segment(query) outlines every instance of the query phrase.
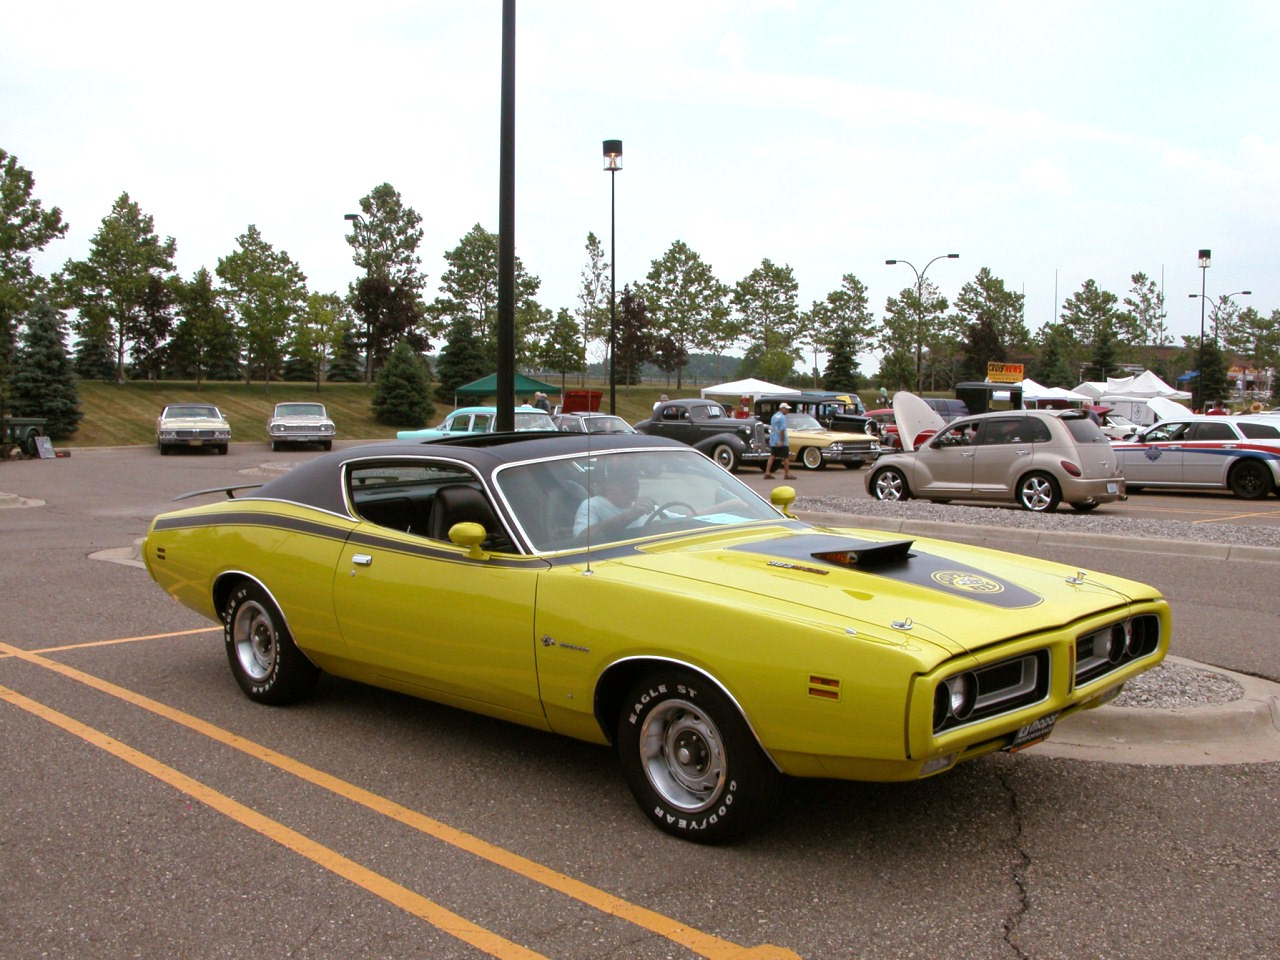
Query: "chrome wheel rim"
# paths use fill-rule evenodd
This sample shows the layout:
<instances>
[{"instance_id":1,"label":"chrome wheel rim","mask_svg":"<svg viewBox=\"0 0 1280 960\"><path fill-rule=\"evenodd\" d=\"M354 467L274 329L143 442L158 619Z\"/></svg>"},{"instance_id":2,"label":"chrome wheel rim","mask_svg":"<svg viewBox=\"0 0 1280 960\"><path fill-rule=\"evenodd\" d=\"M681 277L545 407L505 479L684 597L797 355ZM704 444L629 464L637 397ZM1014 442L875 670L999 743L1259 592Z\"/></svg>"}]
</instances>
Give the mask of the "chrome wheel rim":
<instances>
[{"instance_id":1,"label":"chrome wheel rim","mask_svg":"<svg viewBox=\"0 0 1280 960\"><path fill-rule=\"evenodd\" d=\"M890 471L887 471L878 475L875 480L874 485L877 498L884 501L896 501L902 498L902 481L898 475Z\"/></svg>"},{"instance_id":2,"label":"chrome wheel rim","mask_svg":"<svg viewBox=\"0 0 1280 960\"><path fill-rule=\"evenodd\" d=\"M726 778L724 746L718 729L708 716L691 703L683 700L671 700L660 704L646 718L640 732L639 745L642 765L649 783L666 803L686 813L696 813L713 805L719 798Z\"/></svg>"},{"instance_id":3,"label":"chrome wheel rim","mask_svg":"<svg viewBox=\"0 0 1280 960\"><path fill-rule=\"evenodd\" d=\"M818 468L822 462L822 452L817 448L811 447L805 449L802 454L802 463L808 469L813 470Z\"/></svg>"},{"instance_id":4,"label":"chrome wheel rim","mask_svg":"<svg viewBox=\"0 0 1280 960\"><path fill-rule=\"evenodd\" d=\"M1027 509L1038 512L1046 509L1052 501L1052 486L1045 478L1033 477L1024 483L1022 489L1022 500Z\"/></svg>"},{"instance_id":5,"label":"chrome wheel rim","mask_svg":"<svg viewBox=\"0 0 1280 960\"><path fill-rule=\"evenodd\" d=\"M255 680L263 680L270 675L278 655L278 643L274 624L269 614L258 602L250 600L241 605L237 610L231 625L231 636L239 664L246 674Z\"/></svg>"}]
</instances>

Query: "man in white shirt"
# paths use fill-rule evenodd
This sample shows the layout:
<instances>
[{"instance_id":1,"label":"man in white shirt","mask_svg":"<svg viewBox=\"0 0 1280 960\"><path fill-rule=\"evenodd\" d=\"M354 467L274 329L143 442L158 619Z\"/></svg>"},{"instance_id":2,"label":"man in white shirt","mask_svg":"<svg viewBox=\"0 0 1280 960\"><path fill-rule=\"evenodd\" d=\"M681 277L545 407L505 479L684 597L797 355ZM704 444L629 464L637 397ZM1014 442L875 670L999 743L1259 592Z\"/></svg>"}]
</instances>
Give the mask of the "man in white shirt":
<instances>
[{"instance_id":1,"label":"man in white shirt","mask_svg":"<svg viewBox=\"0 0 1280 960\"><path fill-rule=\"evenodd\" d=\"M613 463L600 483L602 493L589 497L580 504L575 517L573 531L575 538L590 526L593 535L601 538L616 537L628 528L642 526L655 507L654 501L646 497L638 497L639 479L633 468L628 465Z\"/></svg>"}]
</instances>

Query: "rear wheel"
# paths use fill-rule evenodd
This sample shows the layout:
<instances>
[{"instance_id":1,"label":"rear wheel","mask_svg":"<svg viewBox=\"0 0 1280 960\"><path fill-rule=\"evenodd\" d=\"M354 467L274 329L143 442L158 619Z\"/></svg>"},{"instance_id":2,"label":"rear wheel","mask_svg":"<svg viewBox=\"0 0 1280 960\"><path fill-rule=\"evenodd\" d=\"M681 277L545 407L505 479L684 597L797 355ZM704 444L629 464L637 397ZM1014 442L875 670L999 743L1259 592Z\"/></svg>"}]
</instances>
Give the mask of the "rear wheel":
<instances>
[{"instance_id":1,"label":"rear wheel","mask_svg":"<svg viewBox=\"0 0 1280 960\"><path fill-rule=\"evenodd\" d=\"M1061 499L1056 482L1047 474L1037 472L1028 475L1019 482L1017 490L1017 500L1026 509L1033 512L1053 512Z\"/></svg>"},{"instance_id":2,"label":"rear wheel","mask_svg":"<svg viewBox=\"0 0 1280 960\"><path fill-rule=\"evenodd\" d=\"M715 445L712 451L712 459L724 469L732 474L738 470L739 460L737 452L731 444L725 443L720 443Z\"/></svg>"},{"instance_id":3,"label":"rear wheel","mask_svg":"<svg viewBox=\"0 0 1280 960\"><path fill-rule=\"evenodd\" d=\"M1264 498L1272 489L1271 477L1268 468L1260 461L1252 458L1239 461L1231 470L1228 480L1229 487L1235 496L1248 500Z\"/></svg>"},{"instance_id":4,"label":"rear wheel","mask_svg":"<svg viewBox=\"0 0 1280 960\"><path fill-rule=\"evenodd\" d=\"M641 809L657 827L676 837L707 843L730 839L753 825L771 806L780 775L762 751L735 706L718 688L702 677L678 669L652 673L633 686L619 715L616 742L623 773Z\"/></svg>"},{"instance_id":5,"label":"rear wheel","mask_svg":"<svg viewBox=\"0 0 1280 960\"><path fill-rule=\"evenodd\" d=\"M798 459L800 463L805 469L812 470L816 470L820 469L824 466L824 462L821 449L814 447L808 447L801 450Z\"/></svg>"},{"instance_id":6,"label":"rear wheel","mask_svg":"<svg viewBox=\"0 0 1280 960\"><path fill-rule=\"evenodd\" d=\"M910 499L910 492L905 476L897 468L886 468L874 474L871 485L871 490L874 497L878 500L892 502Z\"/></svg>"},{"instance_id":7,"label":"rear wheel","mask_svg":"<svg viewBox=\"0 0 1280 960\"><path fill-rule=\"evenodd\" d=\"M295 645L281 613L262 587L250 581L242 581L233 590L226 606L224 615L226 651L233 675L241 688L250 699L264 704L281 705L294 702L308 694L317 682L320 672Z\"/></svg>"}]
</instances>

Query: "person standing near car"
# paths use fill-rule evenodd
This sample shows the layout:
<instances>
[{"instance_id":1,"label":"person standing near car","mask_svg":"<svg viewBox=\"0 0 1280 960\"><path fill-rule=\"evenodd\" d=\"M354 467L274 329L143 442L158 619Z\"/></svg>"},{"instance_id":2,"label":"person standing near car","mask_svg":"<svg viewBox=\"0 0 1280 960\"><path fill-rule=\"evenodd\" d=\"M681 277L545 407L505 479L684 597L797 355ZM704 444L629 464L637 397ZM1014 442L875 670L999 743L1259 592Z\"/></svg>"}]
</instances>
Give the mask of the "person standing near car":
<instances>
[{"instance_id":1,"label":"person standing near car","mask_svg":"<svg viewBox=\"0 0 1280 960\"><path fill-rule=\"evenodd\" d=\"M790 470L790 453L786 414L791 410L791 406L785 402L781 402L770 421L770 454L764 474L764 479L773 479L773 472L775 460L782 460L785 479L793 479Z\"/></svg>"}]
</instances>

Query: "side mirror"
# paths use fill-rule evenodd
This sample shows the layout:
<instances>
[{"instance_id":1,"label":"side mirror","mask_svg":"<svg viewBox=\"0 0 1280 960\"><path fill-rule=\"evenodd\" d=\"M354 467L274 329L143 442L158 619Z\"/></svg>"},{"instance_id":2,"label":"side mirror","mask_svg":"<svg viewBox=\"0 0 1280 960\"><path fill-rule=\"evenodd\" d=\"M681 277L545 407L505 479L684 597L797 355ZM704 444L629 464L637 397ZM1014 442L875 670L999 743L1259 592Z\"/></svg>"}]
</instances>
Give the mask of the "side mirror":
<instances>
[{"instance_id":1,"label":"side mirror","mask_svg":"<svg viewBox=\"0 0 1280 960\"><path fill-rule=\"evenodd\" d=\"M448 534L450 541L456 545L470 548L467 555L469 559L481 560L487 559L489 554L482 550L480 546L488 535L485 529L481 524L471 522L459 522L450 527Z\"/></svg>"},{"instance_id":2,"label":"side mirror","mask_svg":"<svg viewBox=\"0 0 1280 960\"><path fill-rule=\"evenodd\" d=\"M797 496L795 488L789 485L781 485L772 489L770 496L770 501L785 517L796 519L790 509Z\"/></svg>"}]
</instances>

